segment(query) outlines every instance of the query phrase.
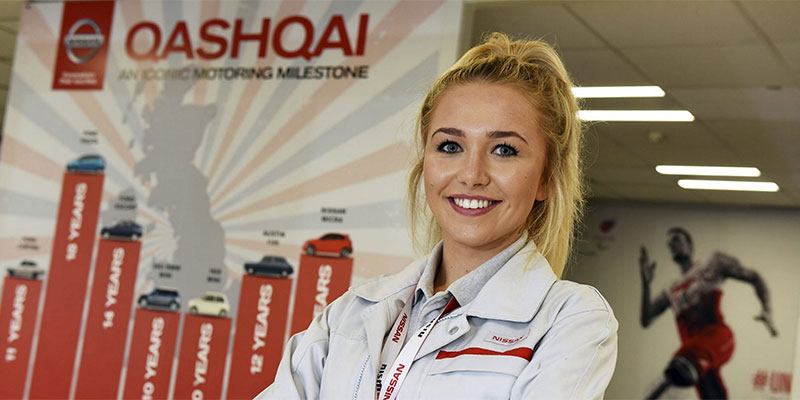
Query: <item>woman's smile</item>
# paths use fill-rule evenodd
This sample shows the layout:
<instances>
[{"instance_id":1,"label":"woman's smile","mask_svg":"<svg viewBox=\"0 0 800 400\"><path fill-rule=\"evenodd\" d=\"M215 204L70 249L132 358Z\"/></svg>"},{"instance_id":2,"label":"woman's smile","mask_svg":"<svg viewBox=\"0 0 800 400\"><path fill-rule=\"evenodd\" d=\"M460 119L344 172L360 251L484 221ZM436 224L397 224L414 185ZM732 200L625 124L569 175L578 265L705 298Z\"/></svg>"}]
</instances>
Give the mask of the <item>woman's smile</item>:
<instances>
[{"instance_id":1,"label":"woman's smile","mask_svg":"<svg viewBox=\"0 0 800 400\"><path fill-rule=\"evenodd\" d=\"M486 198L482 196L477 196L463 195L459 195L449 196L448 197L455 211L462 215L471 216L477 216L486 214L499 204L501 201Z\"/></svg>"}]
</instances>

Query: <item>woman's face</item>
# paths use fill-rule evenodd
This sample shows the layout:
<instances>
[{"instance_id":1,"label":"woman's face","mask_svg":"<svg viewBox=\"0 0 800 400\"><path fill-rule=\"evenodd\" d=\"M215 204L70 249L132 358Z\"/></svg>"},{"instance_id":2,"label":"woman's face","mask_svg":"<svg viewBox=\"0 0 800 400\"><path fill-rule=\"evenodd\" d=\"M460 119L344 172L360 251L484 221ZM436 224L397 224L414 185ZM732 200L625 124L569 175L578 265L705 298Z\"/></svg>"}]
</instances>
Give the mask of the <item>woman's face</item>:
<instances>
[{"instance_id":1,"label":"woman's face","mask_svg":"<svg viewBox=\"0 0 800 400\"><path fill-rule=\"evenodd\" d=\"M494 84L470 83L449 88L440 97L433 111L425 150L423 170L427 202L442 230L445 243L453 242L476 250L501 250L518 238L535 201L542 201L548 196L542 177L546 154L546 142L537 125L537 113L529 100L519 90L509 86Z\"/></svg>"}]
</instances>

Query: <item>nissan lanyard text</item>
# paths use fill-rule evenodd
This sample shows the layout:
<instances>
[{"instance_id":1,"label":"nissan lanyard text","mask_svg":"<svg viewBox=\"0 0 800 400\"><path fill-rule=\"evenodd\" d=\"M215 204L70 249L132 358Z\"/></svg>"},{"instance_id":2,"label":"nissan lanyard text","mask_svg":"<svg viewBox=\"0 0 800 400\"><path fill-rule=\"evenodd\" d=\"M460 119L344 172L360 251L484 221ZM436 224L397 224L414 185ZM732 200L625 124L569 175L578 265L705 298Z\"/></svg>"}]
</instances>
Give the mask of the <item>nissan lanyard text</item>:
<instances>
[{"instance_id":1,"label":"nissan lanyard text","mask_svg":"<svg viewBox=\"0 0 800 400\"><path fill-rule=\"evenodd\" d=\"M407 332L406 328L411 311L414 295L413 291L396 320L390 332L394 333L386 340L381 355L381 362L376 384L376 400L394 400L417 354L433 327L443 315L458 307L458 303L454 296L440 314L425 325L413 336L409 340L407 344L403 346ZM386 369L388 361L394 359L391 370Z\"/></svg>"}]
</instances>

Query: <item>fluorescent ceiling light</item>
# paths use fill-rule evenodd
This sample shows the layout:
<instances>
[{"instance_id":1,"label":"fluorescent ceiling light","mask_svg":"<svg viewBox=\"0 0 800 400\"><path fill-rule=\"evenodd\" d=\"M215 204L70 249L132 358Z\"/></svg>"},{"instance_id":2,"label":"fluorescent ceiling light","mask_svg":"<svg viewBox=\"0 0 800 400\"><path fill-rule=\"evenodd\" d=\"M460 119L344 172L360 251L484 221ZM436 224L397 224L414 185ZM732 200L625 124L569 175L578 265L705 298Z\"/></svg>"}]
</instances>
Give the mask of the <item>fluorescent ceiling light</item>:
<instances>
[{"instance_id":1,"label":"fluorescent ceiling light","mask_svg":"<svg viewBox=\"0 0 800 400\"><path fill-rule=\"evenodd\" d=\"M708 166L693 166L671 165L659 165L655 167L657 172L664 175L691 175L714 176L759 177L761 173L758 168L750 167L730 167Z\"/></svg>"},{"instance_id":2,"label":"fluorescent ceiling light","mask_svg":"<svg viewBox=\"0 0 800 400\"><path fill-rule=\"evenodd\" d=\"M578 113L579 118L584 121L653 121L676 122L687 122L694 121L694 117L688 110L580 110Z\"/></svg>"},{"instance_id":3,"label":"fluorescent ceiling light","mask_svg":"<svg viewBox=\"0 0 800 400\"><path fill-rule=\"evenodd\" d=\"M776 192L779 190L779 186L773 182L734 181L706 180L700 180L682 179L678 181L678 185L685 189L718 190L743 191Z\"/></svg>"},{"instance_id":4,"label":"fluorescent ceiling light","mask_svg":"<svg viewBox=\"0 0 800 400\"><path fill-rule=\"evenodd\" d=\"M665 97L665 92L658 86L600 86L596 87L572 87L573 94L577 98L620 98L643 97Z\"/></svg>"}]
</instances>

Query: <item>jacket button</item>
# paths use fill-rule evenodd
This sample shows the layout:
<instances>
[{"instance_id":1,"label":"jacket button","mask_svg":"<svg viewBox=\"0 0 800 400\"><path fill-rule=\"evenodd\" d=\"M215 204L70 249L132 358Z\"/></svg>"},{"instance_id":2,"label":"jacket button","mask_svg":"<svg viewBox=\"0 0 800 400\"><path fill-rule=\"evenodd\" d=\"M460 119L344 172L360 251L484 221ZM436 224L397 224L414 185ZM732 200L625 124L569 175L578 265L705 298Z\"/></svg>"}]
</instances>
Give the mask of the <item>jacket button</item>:
<instances>
[{"instance_id":1,"label":"jacket button","mask_svg":"<svg viewBox=\"0 0 800 400\"><path fill-rule=\"evenodd\" d=\"M449 330L449 334L452 335L456 334L458 332L459 328L457 327L453 327Z\"/></svg>"}]
</instances>

